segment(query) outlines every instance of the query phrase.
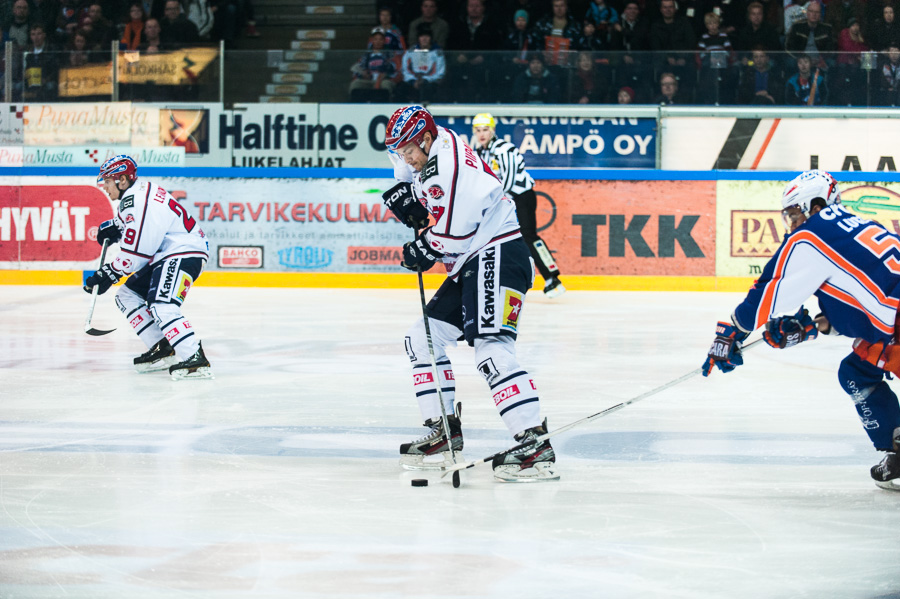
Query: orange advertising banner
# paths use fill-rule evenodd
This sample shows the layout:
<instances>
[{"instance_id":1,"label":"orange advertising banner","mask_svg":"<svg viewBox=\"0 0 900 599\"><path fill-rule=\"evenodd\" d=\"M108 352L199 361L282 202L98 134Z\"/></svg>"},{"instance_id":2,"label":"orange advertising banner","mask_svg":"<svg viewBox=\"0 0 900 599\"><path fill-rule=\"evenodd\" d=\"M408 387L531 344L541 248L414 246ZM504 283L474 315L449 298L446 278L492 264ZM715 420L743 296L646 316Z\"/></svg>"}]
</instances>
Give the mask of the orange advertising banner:
<instances>
[{"instance_id":1,"label":"orange advertising banner","mask_svg":"<svg viewBox=\"0 0 900 599\"><path fill-rule=\"evenodd\" d=\"M577 275L630 275L715 276L716 183L712 181L583 181L539 181L535 190L538 196L537 223L539 234L549 245L562 273Z\"/></svg>"}]
</instances>

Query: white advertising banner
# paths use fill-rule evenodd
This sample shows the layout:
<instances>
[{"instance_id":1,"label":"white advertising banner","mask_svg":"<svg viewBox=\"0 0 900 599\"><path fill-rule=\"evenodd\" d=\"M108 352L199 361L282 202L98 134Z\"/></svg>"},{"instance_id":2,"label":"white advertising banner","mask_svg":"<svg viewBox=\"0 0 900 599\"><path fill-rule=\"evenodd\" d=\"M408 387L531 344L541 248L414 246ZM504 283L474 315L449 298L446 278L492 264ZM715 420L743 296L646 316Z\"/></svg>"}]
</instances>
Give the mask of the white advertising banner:
<instances>
[{"instance_id":1,"label":"white advertising banner","mask_svg":"<svg viewBox=\"0 0 900 599\"><path fill-rule=\"evenodd\" d=\"M820 168L831 171L896 171L900 158L900 147L895 140L900 139L900 119L769 118L665 117L662 123L662 168L666 170L689 170L734 169L786 171L799 171L811 168Z\"/></svg>"}]
</instances>

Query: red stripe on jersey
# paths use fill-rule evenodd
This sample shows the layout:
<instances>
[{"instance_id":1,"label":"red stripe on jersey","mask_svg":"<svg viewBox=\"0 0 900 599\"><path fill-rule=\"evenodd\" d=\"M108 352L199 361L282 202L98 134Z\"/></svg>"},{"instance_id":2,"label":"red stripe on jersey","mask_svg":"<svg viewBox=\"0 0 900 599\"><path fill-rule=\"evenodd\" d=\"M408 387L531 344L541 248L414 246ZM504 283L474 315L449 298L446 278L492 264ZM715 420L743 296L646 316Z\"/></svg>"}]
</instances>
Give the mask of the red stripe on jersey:
<instances>
[{"instance_id":1,"label":"red stripe on jersey","mask_svg":"<svg viewBox=\"0 0 900 599\"><path fill-rule=\"evenodd\" d=\"M433 231L431 232L435 237L446 238L444 239L462 240L467 239L473 237L477 233L478 229L477 228L470 233L464 236L455 236L444 234L437 233Z\"/></svg>"},{"instance_id":2,"label":"red stripe on jersey","mask_svg":"<svg viewBox=\"0 0 900 599\"><path fill-rule=\"evenodd\" d=\"M452 179L446 214L447 214L447 222L445 230L445 234L449 236L453 212L453 207L457 185L459 169L458 150L455 133L454 135L451 131L449 134L453 145L453 157L454 173Z\"/></svg>"},{"instance_id":3,"label":"red stripe on jersey","mask_svg":"<svg viewBox=\"0 0 900 599\"><path fill-rule=\"evenodd\" d=\"M893 323L889 326L884 324L868 311L864 308L862 304L852 296L844 291L825 282L820 288L820 290L833 298L853 307L864 313L874 327L885 334L892 335L894 330Z\"/></svg>"},{"instance_id":4,"label":"red stripe on jersey","mask_svg":"<svg viewBox=\"0 0 900 599\"><path fill-rule=\"evenodd\" d=\"M148 259L152 258L152 255L147 255L143 254L123 248L121 248L120 251L121 253L125 253L133 255L139 257Z\"/></svg>"},{"instance_id":5,"label":"red stripe on jersey","mask_svg":"<svg viewBox=\"0 0 900 599\"><path fill-rule=\"evenodd\" d=\"M755 328L763 326L768 320L771 314L777 288L781 281L789 254L799 243L807 243L811 245L842 270L855 279L880 303L889 308L897 309L900 301L885 296L881 289L862 271L837 253L820 238L810 231L803 230L793 234L779 256L772 279L767 284L758 310Z\"/></svg>"}]
</instances>

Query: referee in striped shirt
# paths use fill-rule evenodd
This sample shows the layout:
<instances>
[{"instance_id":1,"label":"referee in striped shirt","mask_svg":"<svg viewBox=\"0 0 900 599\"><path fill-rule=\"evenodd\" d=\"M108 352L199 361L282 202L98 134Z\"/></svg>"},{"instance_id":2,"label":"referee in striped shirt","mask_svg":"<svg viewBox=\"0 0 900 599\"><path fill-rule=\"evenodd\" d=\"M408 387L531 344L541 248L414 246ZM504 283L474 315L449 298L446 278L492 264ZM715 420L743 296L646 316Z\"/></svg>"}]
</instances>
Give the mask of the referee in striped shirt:
<instances>
[{"instance_id":1,"label":"referee in striped shirt","mask_svg":"<svg viewBox=\"0 0 900 599\"><path fill-rule=\"evenodd\" d=\"M566 291L559 278L560 272L546 243L537 235L536 224L536 211L537 199L534 189L534 180L525 169L524 162L516 147L512 143L496 137L495 132L496 122L490 113L480 113L473 118L473 133L478 145L474 148L484 162L489 165L499 179L506 194L514 200L522 235L528 245L539 272L545 281L544 294L551 298L557 297Z\"/></svg>"}]
</instances>

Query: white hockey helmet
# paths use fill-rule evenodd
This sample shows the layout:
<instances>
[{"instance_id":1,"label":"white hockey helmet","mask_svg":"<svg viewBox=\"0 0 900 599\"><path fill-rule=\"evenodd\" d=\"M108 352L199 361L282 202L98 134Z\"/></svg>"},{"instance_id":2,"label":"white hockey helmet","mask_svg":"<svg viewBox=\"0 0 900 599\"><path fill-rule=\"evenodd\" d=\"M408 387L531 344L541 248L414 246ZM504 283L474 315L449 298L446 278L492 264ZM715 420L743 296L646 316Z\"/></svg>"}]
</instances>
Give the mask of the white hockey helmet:
<instances>
[{"instance_id":1,"label":"white hockey helmet","mask_svg":"<svg viewBox=\"0 0 900 599\"><path fill-rule=\"evenodd\" d=\"M827 207L841 202L840 193L836 180L828 172L820 170L810 170L802 173L793 179L786 187L782 196L782 211L792 207L798 207L803 213L808 219L813 200L821 199Z\"/></svg>"}]
</instances>

